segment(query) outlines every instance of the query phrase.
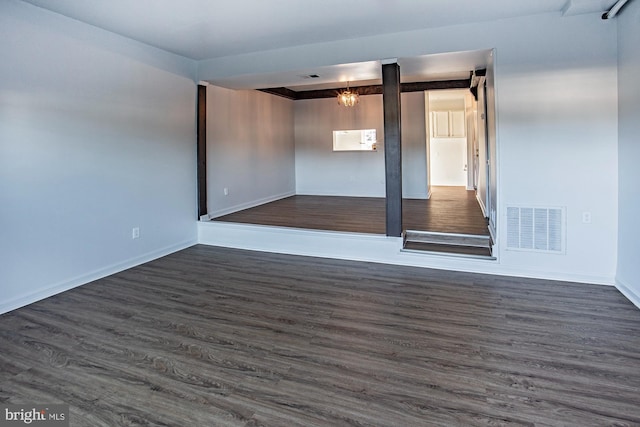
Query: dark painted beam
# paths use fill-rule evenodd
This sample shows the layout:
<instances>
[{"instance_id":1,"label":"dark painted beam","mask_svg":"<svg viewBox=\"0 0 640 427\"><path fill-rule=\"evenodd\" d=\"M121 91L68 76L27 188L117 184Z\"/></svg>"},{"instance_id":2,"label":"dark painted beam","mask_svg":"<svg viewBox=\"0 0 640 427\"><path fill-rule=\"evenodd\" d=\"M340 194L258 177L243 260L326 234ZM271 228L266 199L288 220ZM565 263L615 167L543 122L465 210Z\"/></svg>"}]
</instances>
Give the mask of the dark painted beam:
<instances>
[{"instance_id":1,"label":"dark painted beam","mask_svg":"<svg viewBox=\"0 0 640 427\"><path fill-rule=\"evenodd\" d=\"M206 160L206 100L206 86L202 85L198 85L197 94L197 182L198 204L198 219L202 216L207 214L207 198L206 173L207 169Z\"/></svg>"},{"instance_id":2,"label":"dark painted beam","mask_svg":"<svg viewBox=\"0 0 640 427\"><path fill-rule=\"evenodd\" d=\"M311 99L336 98L339 93L347 88L324 89L320 90L296 91L282 87L280 88L275 88L259 89L261 91L294 100ZM471 83L471 79L462 79L458 80L434 81L401 83L401 92L412 92L430 90L463 89L468 89ZM383 94L383 89L382 85L368 85L366 86L358 86L349 88L352 92L356 92L361 96Z\"/></svg>"},{"instance_id":3,"label":"dark painted beam","mask_svg":"<svg viewBox=\"0 0 640 427\"><path fill-rule=\"evenodd\" d=\"M386 182L386 236L400 237L402 233L402 172L401 149L401 114L400 97L401 93L400 70L398 63L382 64L383 88L384 135L385 170Z\"/></svg>"},{"instance_id":4,"label":"dark painted beam","mask_svg":"<svg viewBox=\"0 0 640 427\"><path fill-rule=\"evenodd\" d=\"M471 79L463 79L459 80L434 81L426 82L401 83L401 92L412 92L434 90L459 89L467 89L470 87Z\"/></svg>"},{"instance_id":5,"label":"dark painted beam","mask_svg":"<svg viewBox=\"0 0 640 427\"><path fill-rule=\"evenodd\" d=\"M346 90L346 86L345 88L318 90L300 91L296 92L297 98L295 99L309 99L336 98L340 92ZM350 87L349 91L357 93L361 96L369 95L382 94L382 85L371 85L367 86Z\"/></svg>"},{"instance_id":6,"label":"dark painted beam","mask_svg":"<svg viewBox=\"0 0 640 427\"><path fill-rule=\"evenodd\" d=\"M470 81L470 90L476 101L478 100L478 85L479 85L482 78L486 76L486 69L477 69L472 73Z\"/></svg>"},{"instance_id":7,"label":"dark painted beam","mask_svg":"<svg viewBox=\"0 0 640 427\"><path fill-rule=\"evenodd\" d=\"M274 95L280 96L289 99L294 100L298 99L298 92L292 90L285 87L281 87L277 88L274 88L260 89L260 91Z\"/></svg>"}]
</instances>

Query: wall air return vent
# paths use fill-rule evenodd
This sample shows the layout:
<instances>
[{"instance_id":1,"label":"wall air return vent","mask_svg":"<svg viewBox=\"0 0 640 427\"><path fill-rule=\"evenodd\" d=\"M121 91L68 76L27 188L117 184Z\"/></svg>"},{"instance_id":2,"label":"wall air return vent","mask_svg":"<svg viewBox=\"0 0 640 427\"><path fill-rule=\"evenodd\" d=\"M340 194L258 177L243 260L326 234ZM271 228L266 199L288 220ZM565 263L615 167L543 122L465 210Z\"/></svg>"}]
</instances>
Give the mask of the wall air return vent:
<instances>
[{"instance_id":1,"label":"wall air return vent","mask_svg":"<svg viewBox=\"0 0 640 427\"><path fill-rule=\"evenodd\" d=\"M507 206L507 250L513 250L532 251L536 252L553 253L557 254L565 252L565 236L564 232L565 214L565 208L531 207Z\"/></svg>"}]
</instances>

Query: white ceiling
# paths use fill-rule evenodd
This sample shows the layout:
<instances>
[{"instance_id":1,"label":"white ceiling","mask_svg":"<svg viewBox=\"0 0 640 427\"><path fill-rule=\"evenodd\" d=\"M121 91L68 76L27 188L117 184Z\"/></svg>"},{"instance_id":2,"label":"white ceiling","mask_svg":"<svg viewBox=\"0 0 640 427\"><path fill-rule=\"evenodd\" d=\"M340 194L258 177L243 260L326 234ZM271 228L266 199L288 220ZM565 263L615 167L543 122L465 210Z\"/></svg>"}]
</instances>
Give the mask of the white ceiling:
<instances>
[{"instance_id":1,"label":"white ceiling","mask_svg":"<svg viewBox=\"0 0 640 427\"><path fill-rule=\"evenodd\" d=\"M604 11L616 0L232 0L23 0L29 3L189 58L200 60L271 49L388 33L552 12L581 13Z\"/></svg>"},{"instance_id":2,"label":"white ceiling","mask_svg":"<svg viewBox=\"0 0 640 427\"><path fill-rule=\"evenodd\" d=\"M280 48L381 34L544 13L562 13L566 15L606 11L616 0L268 0L22 0L37 6L194 60L201 60ZM379 78L379 63L350 64L314 70L301 70L287 75L238 78L216 83L236 88L290 86L346 81L374 80ZM423 77L427 66L432 77L450 78L444 75L471 69L467 65L473 65L485 52L441 58L435 62L432 58L402 59L403 79L414 80L419 73ZM319 73L324 81L303 81L299 75Z\"/></svg>"},{"instance_id":3,"label":"white ceiling","mask_svg":"<svg viewBox=\"0 0 640 427\"><path fill-rule=\"evenodd\" d=\"M256 89L272 87L286 87L293 90L306 90L327 89L345 86L349 82L354 86L381 84L381 65L379 61L364 62L336 65L303 70L256 75L242 75L209 81L215 85L235 89ZM402 75L401 80L405 82L463 79L469 78L471 70L486 68L491 58L492 53L489 49L478 51L456 52L398 59ZM319 78L307 78L311 74L319 75Z\"/></svg>"}]
</instances>

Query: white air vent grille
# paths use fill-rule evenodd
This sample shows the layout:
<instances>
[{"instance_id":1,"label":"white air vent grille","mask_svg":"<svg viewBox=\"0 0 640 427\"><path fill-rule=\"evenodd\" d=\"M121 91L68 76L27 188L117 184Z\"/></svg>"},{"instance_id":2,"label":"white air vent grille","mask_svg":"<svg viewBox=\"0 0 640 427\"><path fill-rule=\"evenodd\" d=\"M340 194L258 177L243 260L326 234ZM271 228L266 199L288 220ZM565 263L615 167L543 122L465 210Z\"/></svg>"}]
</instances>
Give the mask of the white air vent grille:
<instances>
[{"instance_id":1,"label":"white air vent grille","mask_svg":"<svg viewBox=\"0 0 640 427\"><path fill-rule=\"evenodd\" d=\"M511 206L507 208L507 249L554 253L563 253L565 245L564 242L564 208L521 207Z\"/></svg>"}]
</instances>

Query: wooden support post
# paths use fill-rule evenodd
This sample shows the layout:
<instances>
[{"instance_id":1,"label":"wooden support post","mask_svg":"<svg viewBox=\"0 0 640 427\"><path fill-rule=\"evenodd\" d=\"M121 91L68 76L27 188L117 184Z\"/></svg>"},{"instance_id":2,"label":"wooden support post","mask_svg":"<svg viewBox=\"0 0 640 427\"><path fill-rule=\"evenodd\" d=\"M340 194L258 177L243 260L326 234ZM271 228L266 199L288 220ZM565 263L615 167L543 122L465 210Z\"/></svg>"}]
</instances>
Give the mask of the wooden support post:
<instances>
[{"instance_id":1,"label":"wooden support post","mask_svg":"<svg viewBox=\"0 0 640 427\"><path fill-rule=\"evenodd\" d=\"M401 149L401 114L400 99L401 89L399 64L395 63L383 63L382 67L383 87L384 131L385 172L386 178L386 235L394 237L402 236L402 172Z\"/></svg>"},{"instance_id":2,"label":"wooden support post","mask_svg":"<svg viewBox=\"0 0 640 427\"><path fill-rule=\"evenodd\" d=\"M207 168L206 163L206 109L207 103L206 101L207 87L203 85L198 85L197 94L197 182L198 204L198 219L208 214L207 199L206 172Z\"/></svg>"}]
</instances>

